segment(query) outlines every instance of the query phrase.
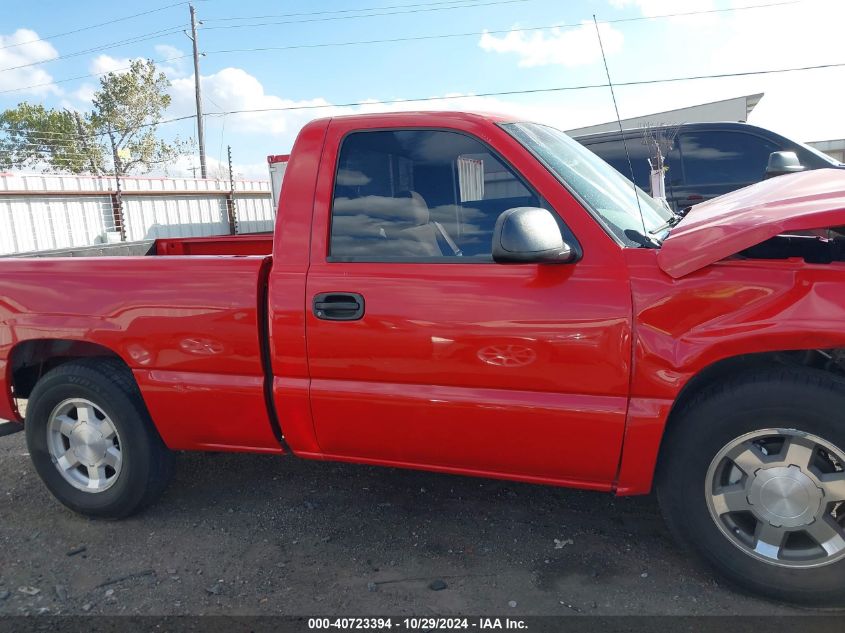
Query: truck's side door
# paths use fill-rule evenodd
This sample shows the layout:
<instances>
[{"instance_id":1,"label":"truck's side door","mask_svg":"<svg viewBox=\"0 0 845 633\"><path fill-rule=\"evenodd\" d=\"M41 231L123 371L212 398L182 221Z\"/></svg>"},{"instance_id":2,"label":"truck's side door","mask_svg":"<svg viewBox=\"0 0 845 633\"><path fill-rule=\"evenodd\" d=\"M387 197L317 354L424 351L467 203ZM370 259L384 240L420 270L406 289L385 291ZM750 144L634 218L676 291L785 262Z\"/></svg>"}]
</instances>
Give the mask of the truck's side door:
<instances>
[{"instance_id":1,"label":"truck's side door","mask_svg":"<svg viewBox=\"0 0 845 633\"><path fill-rule=\"evenodd\" d=\"M533 161L530 172L547 195L511 164L534 160L502 130L494 151L489 130L483 142L468 130L419 128L402 129L353 129L342 118L330 124L318 180L306 298L306 326L311 408L320 451L332 457L537 480L568 482L600 488L608 488L616 473L624 429L631 355L630 292L619 246L592 223L566 190ZM491 256L492 231L499 213L516 206L544 206L560 213L564 235L584 248L580 262L565 265L495 264Z\"/></svg>"}]
</instances>

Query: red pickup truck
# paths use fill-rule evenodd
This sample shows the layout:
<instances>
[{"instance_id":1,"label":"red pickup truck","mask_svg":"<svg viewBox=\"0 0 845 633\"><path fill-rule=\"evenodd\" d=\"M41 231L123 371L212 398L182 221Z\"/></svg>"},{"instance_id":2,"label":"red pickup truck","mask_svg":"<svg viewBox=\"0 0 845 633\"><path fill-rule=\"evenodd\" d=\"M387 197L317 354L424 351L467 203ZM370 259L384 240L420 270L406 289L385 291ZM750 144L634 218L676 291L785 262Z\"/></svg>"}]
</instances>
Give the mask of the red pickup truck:
<instances>
[{"instance_id":1,"label":"red pickup truck","mask_svg":"<svg viewBox=\"0 0 845 633\"><path fill-rule=\"evenodd\" d=\"M736 584L770 596L810 604L842 604L845 594L845 242L845 171L820 170L775 178L695 207L683 219L673 216L583 147L552 128L485 115L442 112L356 116L313 121L299 134L286 172L274 236L158 241L147 256L0 260L0 415L20 427L22 401L27 400L24 428L34 466L52 493L69 508L89 516L122 517L153 501L167 484L176 450L245 451L412 468L629 494L647 494L654 485L671 531Z\"/></svg>"}]
</instances>

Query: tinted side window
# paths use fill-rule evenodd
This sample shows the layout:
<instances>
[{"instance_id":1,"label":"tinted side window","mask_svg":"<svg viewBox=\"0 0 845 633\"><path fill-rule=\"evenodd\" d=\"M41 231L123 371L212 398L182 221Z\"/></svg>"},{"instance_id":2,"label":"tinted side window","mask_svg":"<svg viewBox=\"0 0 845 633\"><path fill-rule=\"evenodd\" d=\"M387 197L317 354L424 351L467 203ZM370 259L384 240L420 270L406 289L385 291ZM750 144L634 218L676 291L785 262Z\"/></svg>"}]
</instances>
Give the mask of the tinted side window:
<instances>
[{"instance_id":1,"label":"tinted side window","mask_svg":"<svg viewBox=\"0 0 845 633\"><path fill-rule=\"evenodd\" d=\"M591 143L585 146L630 180L632 168L636 185L647 192L651 189L649 179L650 167L648 163L648 148L638 139L627 139L628 151L631 161L630 169L622 139Z\"/></svg>"},{"instance_id":2,"label":"tinted side window","mask_svg":"<svg viewBox=\"0 0 845 633\"><path fill-rule=\"evenodd\" d=\"M506 165L475 139L455 132L418 130L396 130L353 133L347 136L341 147L333 199L330 256L347 260L414 259L433 257L454 258L491 255L492 233L497 218L504 210L519 206L543 206L540 199Z\"/></svg>"},{"instance_id":3,"label":"tinted side window","mask_svg":"<svg viewBox=\"0 0 845 633\"><path fill-rule=\"evenodd\" d=\"M780 149L775 143L759 137L741 132L714 131L710 132L681 133L680 138L680 146L684 169L685 181L686 185L703 184L718 184L727 183L740 184L756 182L763 179L770 154Z\"/></svg>"}]
</instances>

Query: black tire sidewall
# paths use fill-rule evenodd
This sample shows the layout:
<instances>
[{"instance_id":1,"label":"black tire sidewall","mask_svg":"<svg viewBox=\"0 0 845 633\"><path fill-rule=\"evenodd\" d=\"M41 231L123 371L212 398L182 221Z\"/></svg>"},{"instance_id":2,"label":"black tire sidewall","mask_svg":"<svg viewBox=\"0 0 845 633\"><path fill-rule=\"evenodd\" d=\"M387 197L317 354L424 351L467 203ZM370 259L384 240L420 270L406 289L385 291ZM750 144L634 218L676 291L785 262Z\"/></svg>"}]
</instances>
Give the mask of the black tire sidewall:
<instances>
[{"instance_id":1,"label":"black tire sidewall","mask_svg":"<svg viewBox=\"0 0 845 633\"><path fill-rule=\"evenodd\" d=\"M27 410L25 423L27 444L35 468L49 490L58 500L74 511L93 517L118 518L128 515L140 504L144 496L149 473L150 440L145 430L145 422L131 398L106 376L87 368L61 367L43 378L32 392ZM48 449L47 423L52 412L59 403L72 398L82 398L90 401L112 420L121 442L122 466L117 481L105 491L94 493L79 490L66 481L53 462Z\"/></svg>"},{"instance_id":2,"label":"black tire sidewall","mask_svg":"<svg viewBox=\"0 0 845 633\"><path fill-rule=\"evenodd\" d=\"M728 443L744 434L769 428L794 429L815 435L845 450L845 429L840 421L845 409L845 384L820 372L797 370L743 381L698 400L684 412L664 446L658 478L658 499L675 535L738 586L781 600L820 606L845 606L845 559L819 567L803 569L776 566L756 559L744 552L724 535L711 515L706 501L705 482L712 459Z\"/></svg>"}]
</instances>

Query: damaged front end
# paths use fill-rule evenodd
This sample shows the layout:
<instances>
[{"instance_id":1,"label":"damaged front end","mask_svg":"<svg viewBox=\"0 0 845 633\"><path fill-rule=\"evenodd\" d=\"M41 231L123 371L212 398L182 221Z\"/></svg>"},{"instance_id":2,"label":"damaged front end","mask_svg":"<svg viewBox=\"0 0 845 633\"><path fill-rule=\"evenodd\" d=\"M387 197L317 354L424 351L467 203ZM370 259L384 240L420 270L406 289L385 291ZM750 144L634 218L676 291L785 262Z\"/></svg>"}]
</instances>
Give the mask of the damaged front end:
<instances>
[{"instance_id":1,"label":"damaged front end","mask_svg":"<svg viewBox=\"0 0 845 633\"><path fill-rule=\"evenodd\" d=\"M657 257L659 267L671 277L680 278L725 258L781 259L800 258L809 263L831 263L845 260L845 170L823 169L782 176L761 182L693 207L663 242Z\"/></svg>"},{"instance_id":2,"label":"damaged front end","mask_svg":"<svg viewBox=\"0 0 845 633\"><path fill-rule=\"evenodd\" d=\"M816 230L798 233L778 235L737 253L737 257L747 259L788 259L797 258L812 264L828 264L834 262L845 262L845 226L833 228Z\"/></svg>"}]
</instances>

